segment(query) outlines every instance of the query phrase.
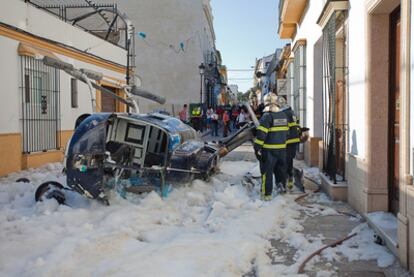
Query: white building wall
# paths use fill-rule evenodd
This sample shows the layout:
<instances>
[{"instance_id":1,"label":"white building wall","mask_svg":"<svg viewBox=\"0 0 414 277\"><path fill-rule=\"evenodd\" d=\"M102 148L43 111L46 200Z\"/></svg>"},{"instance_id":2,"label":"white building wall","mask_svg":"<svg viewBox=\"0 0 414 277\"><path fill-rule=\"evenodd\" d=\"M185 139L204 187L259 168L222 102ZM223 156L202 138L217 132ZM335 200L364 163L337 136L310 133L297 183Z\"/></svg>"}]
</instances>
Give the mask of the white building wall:
<instances>
[{"instance_id":1,"label":"white building wall","mask_svg":"<svg viewBox=\"0 0 414 277\"><path fill-rule=\"evenodd\" d=\"M228 86L231 91L234 95L237 95L238 93L238 85L234 84L229 84Z\"/></svg>"},{"instance_id":2,"label":"white building wall","mask_svg":"<svg viewBox=\"0 0 414 277\"><path fill-rule=\"evenodd\" d=\"M118 9L126 13L133 22L136 30L136 61L137 71L142 80L142 87L151 92L165 96L167 100L165 108L171 111L174 104L176 115L184 103L199 102L200 98L200 78L198 66L206 59L208 54L215 50L214 33L209 24L206 14L211 10L209 0L174 0L170 1L160 0L145 1L141 0L125 0L117 2ZM160 107L159 105L149 101L141 100L143 113ZM94 0L99 3L113 3L113 0ZM180 50L180 42L184 42L184 51ZM145 33L146 38L142 39L139 35L140 32Z\"/></svg>"},{"instance_id":3,"label":"white building wall","mask_svg":"<svg viewBox=\"0 0 414 277\"><path fill-rule=\"evenodd\" d=\"M18 72L20 72L20 66L19 57L17 54L17 48L18 42L4 37L0 36L0 59L1 63L0 68L0 82L1 86L0 93L0 133L19 133L21 129L20 126L20 118L21 102L19 96L19 92L20 80Z\"/></svg>"},{"instance_id":4,"label":"white building wall","mask_svg":"<svg viewBox=\"0 0 414 277\"><path fill-rule=\"evenodd\" d=\"M413 72L414 68L414 6L412 3L411 6L411 12L410 10L411 16L411 23L410 21L411 28L411 32L410 36L411 40L410 42L411 46L410 53L411 62L410 67L411 67L410 74L410 129L410 149L411 153L410 154L410 171L411 175L414 175L414 76Z\"/></svg>"},{"instance_id":5,"label":"white building wall","mask_svg":"<svg viewBox=\"0 0 414 277\"><path fill-rule=\"evenodd\" d=\"M78 80L78 108L71 108L71 91L70 82L71 76L62 71L60 72L61 106L61 130L70 130L74 128L75 121L80 114L87 113L92 113L92 107L90 94L88 86L84 83ZM59 58L64 61L73 64L77 68L85 68L102 73L106 76L111 76L120 80L124 80L125 76L124 74L113 72L113 71L80 61L68 58L62 55L58 55Z\"/></svg>"},{"instance_id":6,"label":"white building wall","mask_svg":"<svg viewBox=\"0 0 414 277\"><path fill-rule=\"evenodd\" d=\"M349 25L349 36L348 40L349 58L349 93L349 152L354 155L362 159L366 158L366 128L367 124L366 107L366 78L367 56L366 52L367 47L366 42L366 22L365 1L356 0L352 0L350 4L349 15L348 19Z\"/></svg>"},{"instance_id":7,"label":"white building wall","mask_svg":"<svg viewBox=\"0 0 414 277\"><path fill-rule=\"evenodd\" d=\"M119 64L126 65L126 51L92 35L82 30L72 26L47 13L21 1L10 1L0 0L0 5L7 8L0 9L0 22L26 31L39 36L64 44L70 45L77 49L82 50L90 48L89 52L95 55ZM0 35L0 84L2 84L0 92L1 99L0 104L0 133L20 133L22 129L20 120L22 116L21 108L22 104L21 75L22 76L20 61L21 57L18 54L18 49L19 41L11 38ZM72 130L76 119L80 114L92 112L89 90L86 85L78 80L78 108L71 108L70 76L61 70L60 77L61 130ZM85 68L103 73L106 76L112 77L121 80L125 79L124 74L119 73L61 55L57 55L61 60L72 64L77 68ZM89 48L94 45L97 47Z\"/></svg>"},{"instance_id":8,"label":"white building wall","mask_svg":"<svg viewBox=\"0 0 414 277\"><path fill-rule=\"evenodd\" d=\"M366 35L365 28L366 24L365 13L365 1L355 0L351 0L348 19L349 25L349 41L347 46L349 50L349 138L349 151L360 158L364 158L366 153L366 133L365 128L367 123L365 119L366 109L366 94L365 89L366 75L365 71L366 65ZM317 126L318 122L322 125L322 117L319 121L316 117L321 117L320 111L322 108L321 98L317 94L323 91L315 91L315 74L315 45L318 45L318 41L322 36L322 30L317 21L322 11L326 1L324 0L311 0L309 3L301 23L298 26L296 35L292 43L294 46L297 40L306 39L306 118L313 119L306 122L308 128L310 128L310 136L317 137L322 137L322 130L321 126Z\"/></svg>"},{"instance_id":9,"label":"white building wall","mask_svg":"<svg viewBox=\"0 0 414 277\"><path fill-rule=\"evenodd\" d=\"M296 35L291 45L295 45L296 41L303 39L306 39L306 101L305 99L306 107L306 118L309 119L306 123L308 128L310 128L310 137L322 137L322 130L319 126L315 126L315 121L319 121L322 125L322 118L319 120L309 120L315 118L315 109L322 109L322 102L315 102L315 93L323 93L314 91L314 46L322 35L322 31L320 26L317 23L318 18L324 6L325 0L313 0L308 2L308 7L306 8L302 22L298 26Z\"/></svg>"},{"instance_id":10,"label":"white building wall","mask_svg":"<svg viewBox=\"0 0 414 277\"><path fill-rule=\"evenodd\" d=\"M120 64L126 65L126 55L123 49L105 41L82 30L60 20L56 17L21 0L0 0L0 22L10 25L35 35L61 43L75 48L95 55Z\"/></svg>"}]
</instances>

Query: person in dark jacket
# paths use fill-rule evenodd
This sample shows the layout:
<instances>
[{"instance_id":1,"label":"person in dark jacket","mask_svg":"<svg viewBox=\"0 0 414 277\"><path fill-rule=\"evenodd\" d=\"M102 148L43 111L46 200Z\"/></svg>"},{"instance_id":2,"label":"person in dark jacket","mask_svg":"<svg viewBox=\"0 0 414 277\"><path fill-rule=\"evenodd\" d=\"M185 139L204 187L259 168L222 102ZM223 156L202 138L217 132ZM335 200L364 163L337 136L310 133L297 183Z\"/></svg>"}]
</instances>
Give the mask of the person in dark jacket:
<instances>
[{"instance_id":1,"label":"person in dark jacket","mask_svg":"<svg viewBox=\"0 0 414 277\"><path fill-rule=\"evenodd\" d=\"M301 128L298 120L296 117L295 113L291 107L287 104L285 98L280 96L277 101L278 105L281 110L286 116L288 120L288 127L289 127L286 152L287 173L287 188L292 189L294 184L295 184L300 191L304 191L304 188L302 184L297 182L294 183L293 172L293 161L296 155L300 141L301 133Z\"/></svg>"},{"instance_id":2,"label":"person in dark jacket","mask_svg":"<svg viewBox=\"0 0 414 277\"><path fill-rule=\"evenodd\" d=\"M273 173L277 174L279 183L282 191L285 191L286 183L286 144L289 130L287 117L285 113L281 112L277 105L277 96L273 93L269 93L264 98L265 105L264 112L260 120L260 124L256 130L256 138L254 142L254 146L255 154L260 163L260 167L262 180L261 194L263 200L268 201L272 200L273 182Z\"/></svg>"}]
</instances>

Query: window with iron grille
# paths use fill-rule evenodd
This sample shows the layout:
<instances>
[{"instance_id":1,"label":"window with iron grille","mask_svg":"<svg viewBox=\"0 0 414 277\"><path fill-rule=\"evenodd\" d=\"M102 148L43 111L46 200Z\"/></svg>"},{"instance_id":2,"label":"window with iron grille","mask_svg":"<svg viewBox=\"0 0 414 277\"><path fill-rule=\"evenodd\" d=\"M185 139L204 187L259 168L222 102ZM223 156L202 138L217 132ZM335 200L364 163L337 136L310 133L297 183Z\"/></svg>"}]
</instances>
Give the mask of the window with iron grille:
<instances>
[{"instance_id":1,"label":"window with iron grille","mask_svg":"<svg viewBox=\"0 0 414 277\"><path fill-rule=\"evenodd\" d=\"M302 126L306 126L306 45L299 45L294 53L295 58L294 61L294 80L293 84L294 104L294 110Z\"/></svg>"},{"instance_id":2,"label":"window with iron grille","mask_svg":"<svg viewBox=\"0 0 414 277\"><path fill-rule=\"evenodd\" d=\"M294 53L293 74L294 75L293 82L293 108L299 121L302 126L306 126L306 45L302 44L297 47ZM300 144L298 151L300 153L304 153L303 144Z\"/></svg>"},{"instance_id":3,"label":"window with iron grille","mask_svg":"<svg viewBox=\"0 0 414 277\"><path fill-rule=\"evenodd\" d=\"M294 63L292 62L290 62L288 66L287 77L287 84L288 84L287 88L288 92L288 103L294 110Z\"/></svg>"},{"instance_id":4,"label":"window with iron grille","mask_svg":"<svg viewBox=\"0 0 414 277\"><path fill-rule=\"evenodd\" d=\"M340 181L345 181L345 164L346 144L348 128L346 116L347 82L347 76L348 72L346 52L346 25L347 11L335 11L327 23L323 30L323 105L323 168L329 177L336 183L340 175Z\"/></svg>"},{"instance_id":5,"label":"window with iron grille","mask_svg":"<svg viewBox=\"0 0 414 277\"><path fill-rule=\"evenodd\" d=\"M51 150L60 148L60 86L59 71L51 67L44 65L42 61L26 56L21 56L21 72L22 76L21 80L22 102L22 145L23 153L37 152Z\"/></svg>"}]
</instances>

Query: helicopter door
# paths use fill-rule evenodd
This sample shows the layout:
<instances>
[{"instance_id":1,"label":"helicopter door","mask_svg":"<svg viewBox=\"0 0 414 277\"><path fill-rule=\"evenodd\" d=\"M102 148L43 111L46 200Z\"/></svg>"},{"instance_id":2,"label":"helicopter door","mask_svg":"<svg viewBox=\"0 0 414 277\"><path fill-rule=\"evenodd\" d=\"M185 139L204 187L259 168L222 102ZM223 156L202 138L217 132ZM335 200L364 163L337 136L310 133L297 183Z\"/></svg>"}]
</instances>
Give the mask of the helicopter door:
<instances>
[{"instance_id":1,"label":"helicopter door","mask_svg":"<svg viewBox=\"0 0 414 277\"><path fill-rule=\"evenodd\" d=\"M107 141L107 146L114 143L121 144L133 147L132 163L142 166L144 165L145 157L147 150L148 140L149 126L145 124L138 121L128 120L124 118L117 118L114 122L109 129L109 135Z\"/></svg>"},{"instance_id":2,"label":"helicopter door","mask_svg":"<svg viewBox=\"0 0 414 277\"><path fill-rule=\"evenodd\" d=\"M147 151L145 159L145 167L160 166L164 166L166 162L166 158L168 153L168 136L166 132L162 129L154 126L149 126L150 129L149 134L149 138L147 147Z\"/></svg>"}]
</instances>

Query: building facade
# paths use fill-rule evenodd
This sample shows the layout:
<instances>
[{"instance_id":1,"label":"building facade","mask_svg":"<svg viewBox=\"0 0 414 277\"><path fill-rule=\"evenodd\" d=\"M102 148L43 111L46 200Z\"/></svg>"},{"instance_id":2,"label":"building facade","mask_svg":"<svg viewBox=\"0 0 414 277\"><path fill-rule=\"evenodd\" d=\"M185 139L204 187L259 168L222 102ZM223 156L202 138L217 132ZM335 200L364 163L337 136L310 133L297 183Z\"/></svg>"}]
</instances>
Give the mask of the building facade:
<instances>
[{"instance_id":1,"label":"building facade","mask_svg":"<svg viewBox=\"0 0 414 277\"><path fill-rule=\"evenodd\" d=\"M280 2L279 11L280 22L279 37L292 40L292 51L286 79L292 79L294 100L299 97L298 106L293 105L300 115L301 123L310 128L311 139L305 146L305 159L309 165L318 165L321 171L322 187L335 199L347 201L366 218L409 271L414 271L414 192L413 179L414 131L413 126L414 115L412 72L413 64L412 18L413 6L410 0L373 0L327 1L285 0ZM384 230L371 219L374 212L378 213L393 222L392 230Z\"/></svg>"},{"instance_id":2,"label":"building facade","mask_svg":"<svg viewBox=\"0 0 414 277\"><path fill-rule=\"evenodd\" d=\"M122 96L121 86L125 83L127 56L126 50L59 19L58 17L25 1L11 1L1 0L0 21L0 52L1 68L0 81L2 85L0 107L0 176L23 169L39 166L46 163L62 161L65 146L73 131L75 122L79 115L92 112L90 92L85 84L72 78L64 72L43 64L42 58L48 56L71 64L78 68L83 68L103 73L105 81L100 83ZM125 107L102 94L98 91L94 91L97 101L97 111L126 111Z\"/></svg>"},{"instance_id":3,"label":"building facade","mask_svg":"<svg viewBox=\"0 0 414 277\"><path fill-rule=\"evenodd\" d=\"M142 112L149 112L155 109L164 108L176 116L185 103L211 102L214 93L217 93L217 86L220 82L217 66L218 67L212 11L209 0L175 0L171 1L155 0L148 1L126 0L121 1L107 0L95 0L96 3L117 3L119 9L128 12L128 16L132 21L136 30L136 41L135 46L136 66L141 69L138 74L142 82L142 87L149 91L166 97L166 104L162 107L154 102L142 100ZM200 76L199 67L202 62L205 67L204 73ZM202 95L200 98L200 78L202 78Z\"/></svg>"},{"instance_id":4,"label":"building facade","mask_svg":"<svg viewBox=\"0 0 414 277\"><path fill-rule=\"evenodd\" d=\"M275 76L270 70L272 63L273 62L276 54L271 54L258 59L257 58L255 64L253 80L254 80L254 85L257 89L256 92L258 101L258 105L263 102L263 97L272 90L272 83L275 84L274 80L273 83L271 78Z\"/></svg>"}]
</instances>

